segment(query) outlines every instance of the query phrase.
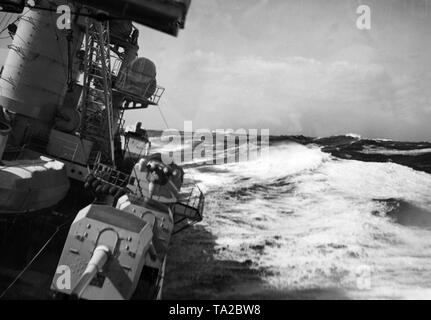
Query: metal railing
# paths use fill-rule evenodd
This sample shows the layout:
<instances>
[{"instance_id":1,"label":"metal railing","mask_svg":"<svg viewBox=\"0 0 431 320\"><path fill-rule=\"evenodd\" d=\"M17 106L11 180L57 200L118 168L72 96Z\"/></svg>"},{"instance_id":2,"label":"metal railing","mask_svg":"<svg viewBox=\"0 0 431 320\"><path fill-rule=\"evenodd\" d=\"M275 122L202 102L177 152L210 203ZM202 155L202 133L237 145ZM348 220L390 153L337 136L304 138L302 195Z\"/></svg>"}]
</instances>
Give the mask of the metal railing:
<instances>
[{"instance_id":1,"label":"metal railing","mask_svg":"<svg viewBox=\"0 0 431 320\"><path fill-rule=\"evenodd\" d=\"M96 179L101 181L112 186L123 188L126 188L130 179L130 175L128 175L109 166L100 163L96 163L91 173Z\"/></svg>"},{"instance_id":2,"label":"metal railing","mask_svg":"<svg viewBox=\"0 0 431 320\"><path fill-rule=\"evenodd\" d=\"M121 90L123 89L115 89L126 97L125 102L126 102L123 106L122 110L128 110L146 108L150 105L158 105L166 89L157 85L154 92L150 97L146 98L146 92L150 89L151 83L147 87L144 94L139 96L129 91ZM130 103L134 106L129 107Z\"/></svg>"},{"instance_id":3,"label":"metal railing","mask_svg":"<svg viewBox=\"0 0 431 320\"><path fill-rule=\"evenodd\" d=\"M155 91L151 97L149 98L149 102L150 101L156 105L158 105L160 100L163 95L165 91L165 88L158 86L157 86Z\"/></svg>"},{"instance_id":4,"label":"metal railing","mask_svg":"<svg viewBox=\"0 0 431 320\"><path fill-rule=\"evenodd\" d=\"M197 186L192 187L188 196L184 197L172 206L174 218L174 227L173 234L178 233L195 224L203 220L203 214L205 199L204 195L200 188L196 185Z\"/></svg>"}]
</instances>

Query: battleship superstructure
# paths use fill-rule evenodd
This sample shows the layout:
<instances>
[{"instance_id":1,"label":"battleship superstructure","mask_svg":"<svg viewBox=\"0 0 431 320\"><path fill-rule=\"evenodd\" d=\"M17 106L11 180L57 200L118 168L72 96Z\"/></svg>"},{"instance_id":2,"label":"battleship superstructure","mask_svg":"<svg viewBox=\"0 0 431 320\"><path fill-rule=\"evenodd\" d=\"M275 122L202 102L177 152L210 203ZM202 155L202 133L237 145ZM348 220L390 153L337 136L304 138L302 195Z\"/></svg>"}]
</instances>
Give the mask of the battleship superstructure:
<instances>
[{"instance_id":1,"label":"battleship superstructure","mask_svg":"<svg viewBox=\"0 0 431 320\"><path fill-rule=\"evenodd\" d=\"M202 219L203 195L198 188L189 188L181 193L184 171L175 163L163 163L161 154L150 154L148 140L139 127L134 134L124 134L124 113L130 110L142 109L158 104L165 90L156 82L156 67L151 60L138 56L139 31L131 22L137 22L175 36L184 25L191 0L169 0L73 1L55 0L38 0L23 12L25 1L0 1L3 11L21 13L18 26L12 35L14 39L0 77L0 193L0 208L2 233L1 254L11 259L4 259L0 265L0 279L14 279L1 296L7 297L10 288L18 283L29 266L37 258L44 261L38 276L47 272L51 289L63 295L92 299L160 298L166 255L171 235ZM144 145L145 152L138 157L127 157L129 141ZM64 15L64 4L70 7L70 21L64 21L68 27L61 29L58 24L59 12ZM42 251L35 252L40 241L47 253L44 259L39 258ZM13 237L20 237L15 247L10 243ZM19 298L23 291L11 296Z\"/></svg>"}]
</instances>

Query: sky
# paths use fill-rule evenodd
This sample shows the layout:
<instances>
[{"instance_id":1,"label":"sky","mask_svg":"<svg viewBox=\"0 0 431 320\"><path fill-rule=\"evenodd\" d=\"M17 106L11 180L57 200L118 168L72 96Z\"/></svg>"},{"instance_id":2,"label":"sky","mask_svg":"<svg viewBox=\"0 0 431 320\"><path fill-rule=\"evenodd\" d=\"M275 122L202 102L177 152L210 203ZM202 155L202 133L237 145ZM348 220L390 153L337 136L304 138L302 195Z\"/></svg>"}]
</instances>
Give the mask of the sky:
<instances>
[{"instance_id":1,"label":"sky","mask_svg":"<svg viewBox=\"0 0 431 320\"><path fill-rule=\"evenodd\" d=\"M414 141L431 140L431 0L192 0L185 27L177 38L140 26L140 55L151 59L157 65L158 83L167 89L159 104L169 127L182 130L185 121L193 121L193 128L224 129L270 129L270 134L302 134L310 136L326 136L339 134L354 133L370 138L383 138ZM141 120L145 128L164 129L165 125L157 107L150 107L145 110L128 112L125 119L129 125ZM356 11L359 5L368 5L371 10L371 30L358 30L356 23L359 15Z\"/></svg>"},{"instance_id":2,"label":"sky","mask_svg":"<svg viewBox=\"0 0 431 320\"><path fill-rule=\"evenodd\" d=\"M158 83L167 89L160 106L170 127L181 129L184 121L192 120L194 128L224 129L231 128L269 128L271 134L301 134L313 136L325 136L337 134L356 133L364 137L406 140L431 140L431 1L419 0L377 0L371 1L343 0L193 0L184 29L177 38L141 26L140 54L154 61L158 69ZM164 127L158 108L150 108L142 112L131 112L127 118L130 123L139 117L146 127ZM371 30L358 30L356 23L358 18L357 7L362 4L371 8Z\"/></svg>"}]
</instances>

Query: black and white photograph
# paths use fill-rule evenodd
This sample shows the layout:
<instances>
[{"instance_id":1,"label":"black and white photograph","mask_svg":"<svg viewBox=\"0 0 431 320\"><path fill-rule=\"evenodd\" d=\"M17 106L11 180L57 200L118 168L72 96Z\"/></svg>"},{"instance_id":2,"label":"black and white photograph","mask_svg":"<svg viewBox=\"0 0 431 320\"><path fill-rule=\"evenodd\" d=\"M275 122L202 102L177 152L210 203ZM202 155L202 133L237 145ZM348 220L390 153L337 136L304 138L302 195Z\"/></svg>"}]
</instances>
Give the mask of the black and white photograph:
<instances>
[{"instance_id":1,"label":"black and white photograph","mask_svg":"<svg viewBox=\"0 0 431 320\"><path fill-rule=\"evenodd\" d=\"M265 301L316 300L431 300L431 0L0 0L0 300L161 300L151 306L169 319L242 316L261 319L269 318Z\"/></svg>"}]
</instances>

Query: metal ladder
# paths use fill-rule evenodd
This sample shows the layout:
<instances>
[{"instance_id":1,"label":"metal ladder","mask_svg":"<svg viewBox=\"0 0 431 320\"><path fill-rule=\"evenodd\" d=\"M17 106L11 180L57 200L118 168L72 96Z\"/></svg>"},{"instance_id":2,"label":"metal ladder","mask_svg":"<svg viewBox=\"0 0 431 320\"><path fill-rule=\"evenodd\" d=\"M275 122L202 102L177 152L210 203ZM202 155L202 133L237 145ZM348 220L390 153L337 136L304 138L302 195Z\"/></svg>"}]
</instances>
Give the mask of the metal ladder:
<instances>
[{"instance_id":1,"label":"metal ladder","mask_svg":"<svg viewBox=\"0 0 431 320\"><path fill-rule=\"evenodd\" d=\"M104 161L108 162L115 167L115 153L114 138L115 126L119 125L114 123L114 114L112 96L111 61L111 54L109 30L109 22L87 19L86 27L84 69L83 96L81 110L81 123L80 132L82 137L95 141L99 146Z\"/></svg>"}]
</instances>

